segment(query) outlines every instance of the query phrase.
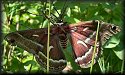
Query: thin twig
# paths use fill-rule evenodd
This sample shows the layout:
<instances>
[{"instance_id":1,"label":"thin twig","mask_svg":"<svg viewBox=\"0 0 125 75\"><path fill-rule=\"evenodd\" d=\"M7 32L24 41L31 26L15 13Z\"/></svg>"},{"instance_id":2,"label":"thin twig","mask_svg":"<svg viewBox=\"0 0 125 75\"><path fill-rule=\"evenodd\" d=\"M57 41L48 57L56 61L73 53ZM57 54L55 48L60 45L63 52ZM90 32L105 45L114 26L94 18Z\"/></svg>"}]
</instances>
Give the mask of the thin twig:
<instances>
[{"instance_id":1,"label":"thin twig","mask_svg":"<svg viewBox=\"0 0 125 75\"><path fill-rule=\"evenodd\" d=\"M47 48L47 73L49 73L49 50L50 38L50 23L49 21L48 28L48 35ZM49 0L49 17L51 13L51 1Z\"/></svg>"},{"instance_id":2,"label":"thin twig","mask_svg":"<svg viewBox=\"0 0 125 75\"><path fill-rule=\"evenodd\" d=\"M96 33L96 37L95 41L93 54L92 57L92 62L90 70L90 75L92 72L92 70L94 62L95 54L97 41L98 39L99 28L99 24L100 24L98 20L98 24Z\"/></svg>"}]
</instances>

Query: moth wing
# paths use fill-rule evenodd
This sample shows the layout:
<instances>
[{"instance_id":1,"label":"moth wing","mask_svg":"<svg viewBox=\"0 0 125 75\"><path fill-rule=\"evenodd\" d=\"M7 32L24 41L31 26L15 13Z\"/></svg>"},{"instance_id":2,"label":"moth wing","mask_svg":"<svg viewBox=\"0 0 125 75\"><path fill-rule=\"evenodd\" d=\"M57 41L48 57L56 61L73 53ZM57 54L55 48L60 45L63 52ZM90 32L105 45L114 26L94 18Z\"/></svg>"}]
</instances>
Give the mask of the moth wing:
<instances>
[{"instance_id":1,"label":"moth wing","mask_svg":"<svg viewBox=\"0 0 125 75\"><path fill-rule=\"evenodd\" d=\"M47 56L47 35L48 37L47 30L48 32L47 28L44 28L40 29L35 29L20 31L14 32L7 35L6 38L10 40L16 40L14 41L16 45L22 48L30 53L33 53L31 54L35 55L36 59L39 63L40 65L41 63L43 67L46 68ZM60 48L59 41L59 40L56 34L54 35L50 35L50 53L49 51L50 55L50 69L53 70L57 71L61 70L60 71L65 67L66 63L65 56L64 57L63 53Z\"/></svg>"},{"instance_id":2,"label":"moth wing","mask_svg":"<svg viewBox=\"0 0 125 75\"><path fill-rule=\"evenodd\" d=\"M90 67L90 65L92 58L94 46L96 33L96 29L95 31L94 28L92 29L91 23L89 28L89 26L83 26L83 27L79 25L79 27L78 25L76 31L71 30L70 37L71 35L71 42L75 57L75 62L77 62L82 68L86 68ZM95 58L97 58L99 51L99 45L97 45L96 51Z\"/></svg>"}]
</instances>

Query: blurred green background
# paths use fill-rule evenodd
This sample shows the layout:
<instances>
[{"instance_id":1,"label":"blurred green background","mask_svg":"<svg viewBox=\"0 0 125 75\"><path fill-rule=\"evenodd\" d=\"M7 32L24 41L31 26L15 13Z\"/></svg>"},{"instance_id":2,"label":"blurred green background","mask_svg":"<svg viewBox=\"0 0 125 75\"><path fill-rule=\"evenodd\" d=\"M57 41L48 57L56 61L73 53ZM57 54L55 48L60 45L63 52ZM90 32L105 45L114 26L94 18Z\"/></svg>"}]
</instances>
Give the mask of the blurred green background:
<instances>
[{"instance_id":1,"label":"blurred green background","mask_svg":"<svg viewBox=\"0 0 125 75\"><path fill-rule=\"evenodd\" d=\"M48 11L49 7L49 3L48 2L45 9L45 6L44 6L46 2L38 1L3 1L2 4L2 29L3 37L2 35L3 40L2 44L4 48L3 52L2 71L4 73L30 73L43 72L41 67L37 63L35 59L33 59L33 55L18 47L13 47L9 45L8 44L4 39L4 36L9 33L11 32L30 29L42 28L47 27L48 23L48 21L43 15L41 11ZM122 29L123 21L123 16L122 18L123 12L123 6L122 1L118 0L114 0L114 1L107 2L103 1L100 2L96 1L67 1L66 4L65 3L65 1L54 1L54 5L51 4L51 12L57 16L59 16L55 10L54 11L53 6L57 9L60 14L61 9L63 8L64 4L67 5L68 5L66 12L65 10L65 15L63 19L66 22L68 22L68 24L80 22L79 21L99 20L103 20L102 21L115 24L121 27ZM95 73L122 73L123 71L124 66L122 65L124 64L123 57L123 43L122 45L123 37L123 33L121 32L110 40L103 48L103 54L101 58L99 60L96 66L95 64L94 66L95 67L93 71ZM84 71L89 72L89 69L84 69ZM48 15L48 13L45 14Z\"/></svg>"}]
</instances>

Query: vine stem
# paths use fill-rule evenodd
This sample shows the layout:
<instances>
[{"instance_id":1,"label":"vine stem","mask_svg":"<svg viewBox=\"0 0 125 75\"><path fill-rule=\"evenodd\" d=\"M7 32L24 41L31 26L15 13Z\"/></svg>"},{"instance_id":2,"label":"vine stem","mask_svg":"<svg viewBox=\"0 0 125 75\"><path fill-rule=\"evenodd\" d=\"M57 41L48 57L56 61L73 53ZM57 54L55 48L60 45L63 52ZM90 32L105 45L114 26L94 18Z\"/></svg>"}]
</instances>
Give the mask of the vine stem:
<instances>
[{"instance_id":1,"label":"vine stem","mask_svg":"<svg viewBox=\"0 0 125 75\"><path fill-rule=\"evenodd\" d=\"M47 73L49 73L49 53L50 49L49 51L50 38L50 21L48 24L48 35L47 48ZM51 1L49 0L49 15L50 17L51 9Z\"/></svg>"},{"instance_id":2,"label":"vine stem","mask_svg":"<svg viewBox=\"0 0 125 75\"><path fill-rule=\"evenodd\" d=\"M92 57L92 62L90 70L90 75L92 73L92 69L94 64L94 60L96 48L97 41L98 39L99 27L99 20L98 23L96 34L96 38L95 41L93 54Z\"/></svg>"}]
</instances>

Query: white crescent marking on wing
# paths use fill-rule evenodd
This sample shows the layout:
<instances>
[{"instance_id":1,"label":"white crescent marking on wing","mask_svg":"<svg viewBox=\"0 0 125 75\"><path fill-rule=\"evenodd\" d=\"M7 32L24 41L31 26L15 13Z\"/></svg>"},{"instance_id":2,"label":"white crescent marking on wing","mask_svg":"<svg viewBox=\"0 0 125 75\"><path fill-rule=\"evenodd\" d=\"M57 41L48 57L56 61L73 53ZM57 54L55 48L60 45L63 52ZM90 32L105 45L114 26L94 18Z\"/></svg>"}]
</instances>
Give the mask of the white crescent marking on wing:
<instances>
[{"instance_id":1,"label":"white crescent marking on wing","mask_svg":"<svg viewBox=\"0 0 125 75\"><path fill-rule=\"evenodd\" d=\"M82 30L84 31L88 30L88 27L87 27Z\"/></svg>"},{"instance_id":2,"label":"white crescent marking on wing","mask_svg":"<svg viewBox=\"0 0 125 75\"><path fill-rule=\"evenodd\" d=\"M96 36L96 32L95 30L91 36L90 34L90 38L92 38L95 34Z\"/></svg>"},{"instance_id":3,"label":"white crescent marking on wing","mask_svg":"<svg viewBox=\"0 0 125 75\"><path fill-rule=\"evenodd\" d=\"M50 61L58 63L60 62L64 62L65 63L67 61L62 59L58 60L49 59ZM55 48L51 45L49 48L50 51L52 48ZM41 54L46 58L46 57L42 52L38 52Z\"/></svg>"},{"instance_id":4,"label":"white crescent marking on wing","mask_svg":"<svg viewBox=\"0 0 125 75\"><path fill-rule=\"evenodd\" d=\"M32 34L34 35L31 36L39 37L39 35Z\"/></svg>"},{"instance_id":5,"label":"white crescent marking on wing","mask_svg":"<svg viewBox=\"0 0 125 75\"><path fill-rule=\"evenodd\" d=\"M77 62L81 60L82 60L87 57L88 53L89 55L93 49L92 45L88 52L86 52L86 54L81 57L77 57L75 60L75 62Z\"/></svg>"},{"instance_id":6,"label":"white crescent marking on wing","mask_svg":"<svg viewBox=\"0 0 125 75\"><path fill-rule=\"evenodd\" d=\"M71 30L71 32L76 32L73 30Z\"/></svg>"},{"instance_id":7,"label":"white crescent marking on wing","mask_svg":"<svg viewBox=\"0 0 125 75\"><path fill-rule=\"evenodd\" d=\"M80 67L83 68L87 68L91 66L92 61L90 61L86 64L81 64ZM96 62L95 58L94 60L94 64Z\"/></svg>"},{"instance_id":8,"label":"white crescent marking on wing","mask_svg":"<svg viewBox=\"0 0 125 75\"><path fill-rule=\"evenodd\" d=\"M49 51L53 48L55 47L51 46L49 47Z\"/></svg>"},{"instance_id":9,"label":"white crescent marking on wing","mask_svg":"<svg viewBox=\"0 0 125 75\"><path fill-rule=\"evenodd\" d=\"M87 38L85 41L85 43L88 43L90 40L90 38Z\"/></svg>"},{"instance_id":10,"label":"white crescent marking on wing","mask_svg":"<svg viewBox=\"0 0 125 75\"><path fill-rule=\"evenodd\" d=\"M79 40L78 39L77 44L81 44L88 48L88 47L83 41Z\"/></svg>"},{"instance_id":11,"label":"white crescent marking on wing","mask_svg":"<svg viewBox=\"0 0 125 75\"><path fill-rule=\"evenodd\" d=\"M62 59L58 60L54 60L50 58L49 60L56 63L60 63L61 62L66 63L66 60ZM47 57L41 52L39 52L41 55L47 59Z\"/></svg>"},{"instance_id":12,"label":"white crescent marking on wing","mask_svg":"<svg viewBox=\"0 0 125 75\"><path fill-rule=\"evenodd\" d=\"M91 39L96 33L97 32L92 32L94 33L90 35L85 41L85 43L89 43L89 42Z\"/></svg>"}]
</instances>

